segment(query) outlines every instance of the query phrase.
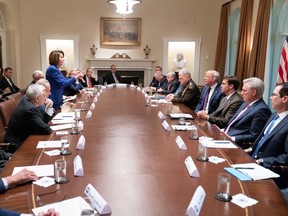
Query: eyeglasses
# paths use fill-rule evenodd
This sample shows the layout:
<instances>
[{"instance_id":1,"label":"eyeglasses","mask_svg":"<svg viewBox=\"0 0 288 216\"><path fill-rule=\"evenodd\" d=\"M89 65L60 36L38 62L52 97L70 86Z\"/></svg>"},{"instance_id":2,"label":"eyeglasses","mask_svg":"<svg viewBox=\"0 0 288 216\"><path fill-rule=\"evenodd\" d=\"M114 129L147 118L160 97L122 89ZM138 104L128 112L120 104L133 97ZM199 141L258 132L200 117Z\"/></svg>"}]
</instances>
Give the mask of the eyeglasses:
<instances>
[{"instance_id":1,"label":"eyeglasses","mask_svg":"<svg viewBox=\"0 0 288 216\"><path fill-rule=\"evenodd\" d=\"M281 96L277 94L273 92L272 91L271 96Z\"/></svg>"}]
</instances>

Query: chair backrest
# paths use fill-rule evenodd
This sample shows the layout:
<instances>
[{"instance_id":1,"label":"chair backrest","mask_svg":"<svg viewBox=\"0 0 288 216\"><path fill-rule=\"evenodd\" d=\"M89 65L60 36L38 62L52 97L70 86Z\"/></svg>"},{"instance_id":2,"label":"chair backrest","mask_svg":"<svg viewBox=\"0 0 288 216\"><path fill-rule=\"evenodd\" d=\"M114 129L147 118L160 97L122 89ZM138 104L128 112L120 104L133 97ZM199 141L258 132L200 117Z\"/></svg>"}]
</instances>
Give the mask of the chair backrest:
<instances>
[{"instance_id":1,"label":"chair backrest","mask_svg":"<svg viewBox=\"0 0 288 216\"><path fill-rule=\"evenodd\" d=\"M4 139L6 131L6 130L4 126L2 118L0 118L0 143L4 143Z\"/></svg>"},{"instance_id":2,"label":"chair backrest","mask_svg":"<svg viewBox=\"0 0 288 216\"><path fill-rule=\"evenodd\" d=\"M7 128L10 118L14 110L16 109L17 105L17 104L14 98L12 98L10 99L0 103L0 113L4 127Z\"/></svg>"},{"instance_id":3,"label":"chair backrest","mask_svg":"<svg viewBox=\"0 0 288 216\"><path fill-rule=\"evenodd\" d=\"M25 94L25 89L23 90L18 91L20 92L15 92L15 93L8 96L6 96L6 98L7 100L14 99L17 105L18 105L18 104L20 100Z\"/></svg>"}]
</instances>

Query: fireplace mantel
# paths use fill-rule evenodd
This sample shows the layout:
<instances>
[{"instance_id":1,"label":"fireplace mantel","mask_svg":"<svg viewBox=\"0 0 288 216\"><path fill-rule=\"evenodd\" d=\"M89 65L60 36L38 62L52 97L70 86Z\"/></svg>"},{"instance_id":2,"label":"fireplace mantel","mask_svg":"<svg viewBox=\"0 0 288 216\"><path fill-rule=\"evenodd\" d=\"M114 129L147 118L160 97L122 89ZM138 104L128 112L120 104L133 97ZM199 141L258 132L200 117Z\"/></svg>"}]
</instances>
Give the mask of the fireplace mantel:
<instances>
[{"instance_id":1,"label":"fireplace mantel","mask_svg":"<svg viewBox=\"0 0 288 216\"><path fill-rule=\"evenodd\" d=\"M116 66L118 71L144 71L144 84L147 86L152 79L152 75L153 63L156 60L146 59L120 59L100 58L92 58L87 60L89 64L89 67L93 68L96 74L98 75L98 70L110 70L110 66L113 64L117 65Z\"/></svg>"}]
</instances>

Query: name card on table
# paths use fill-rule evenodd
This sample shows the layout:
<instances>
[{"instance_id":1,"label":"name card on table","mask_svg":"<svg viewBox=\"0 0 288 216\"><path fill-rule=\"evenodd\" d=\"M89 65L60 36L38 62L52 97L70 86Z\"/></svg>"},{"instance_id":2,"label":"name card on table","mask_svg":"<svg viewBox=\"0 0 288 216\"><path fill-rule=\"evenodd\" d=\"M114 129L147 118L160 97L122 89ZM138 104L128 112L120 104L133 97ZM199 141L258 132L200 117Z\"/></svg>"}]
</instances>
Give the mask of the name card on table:
<instances>
[{"instance_id":1,"label":"name card on table","mask_svg":"<svg viewBox=\"0 0 288 216\"><path fill-rule=\"evenodd\" d=\"M84 149L85 145L86 138L85 140L85 138L82 134L79 139L77 144L76 149L81 150L79 149Z\"/></svg>"},{"instance_id":2,"label":"name card on table","mask_svg":"<svg viewBox=\"0 0 288 216\"><path fill-rule=\"evenodd\" d=\"M93 100L93 101L95 104L98 100L97 95Z\"/></svg>"},{"instance_id":3,"label":"name card on table","mask_svg":"<svg viewBox=\"0 0 288 216\"><path fill-rule=\"evenodd\" d=\"M188 156L185 160L185 164L190 176L195 177L200 177L199 171L198 170L191 156Z\"/></svg>"},{"instance_id":4,"label":"name card on table","mask_svg":"<svg viewBox=\"0 0 288 216\"><path fill-rule=\"evenodd\" d=\"M158 113L158 117L161 119L165 119L166 117L160 110Z\"/></svg>"},{"instance_id":5,"label":"name card on table","mask_svg":"<svg viewBox=\"0 0 288 216\"><path fill-rule=\"evenodd\" d=\"M79 121L78 126L78 131L83 131L84 127L84 123L81 121Z\"/></svg>"},{"instance_id":6,"label":"name card on table","mask_svg":"<svg viewBox=\"0 0 288 216\"><path fill-rule=\"evenodd\" d=\"M90 109L87 113L85 118L90 118L92 115L92 113Z\"/></svg>"},{"instance_id":7,"label":"name card on table","mask_svg":"<svg viewBox=\"0 0 288 216\"><path fill-rule=\"evenodd\" d=\"M95 103L92 103L90 107L91 110L95 109Z\"/></svg>"},{"instance_id":8,"label":"name card on table","mask_svg":"<svg viewBox=\"0 0 288 216\"><path fill-rule=\"evenodd\" d=\"M178 135L175 140L176 142L176 143L181 150L187 150L187 146L186 145L180 136Z\"/></svg>"},{"instance_id":9,"label":"name card on table","mask_svg":"<svg viewBox=\"0 0 288 216\"><path fill-rule=\"evenodd\" d=\"M84 193L88 198L94 209L96 209L99 214L111 214L111 208L108 204L96 190L91 184L88 184L85 189L84 192Z\"/></svg>"},{"instance_id":10,"label":"name card on table","mask_svg":"<svg viewBox=\"0 0 288 216\"><path fill-rule=\"evenodd\" d=\"M200 212L206 196L206 194L202 186L198 186L196 190L188 207L186 213L186 215L191 216L199 216Z\"/></svg>"},{"instance_id":11,"label":"name card on table","mask_svg":"<svg viewBox=\"0 0 288 216\"><path fill-rule=\"evenodd\" d=\"M168 131L171 131L172 129L166 120L165 119L162 123L163 128Z\"/></svg>"},{"instance_id":12,"label":"name card on table","mask_svg":"<svg viewBox=\"0 0 288 216\"><path fill-rule=\"evenodd\" d=\"M73 162L74 168L74 176L84 176L83 166L81 157L78 155L74 158Z\"/></svg>"}]
</instances>

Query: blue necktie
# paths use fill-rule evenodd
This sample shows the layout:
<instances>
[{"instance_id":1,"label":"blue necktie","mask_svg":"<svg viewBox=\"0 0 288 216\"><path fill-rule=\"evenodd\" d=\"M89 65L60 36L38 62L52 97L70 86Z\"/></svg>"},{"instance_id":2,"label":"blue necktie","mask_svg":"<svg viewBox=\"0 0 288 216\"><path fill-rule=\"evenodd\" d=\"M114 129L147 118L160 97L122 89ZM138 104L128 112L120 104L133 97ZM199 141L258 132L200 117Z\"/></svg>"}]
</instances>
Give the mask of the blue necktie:
<instances>
[{"instance_id":1,"label":"blue necktie","mask_svg":"<svg viewBox=\"0 0 288 216\"><path fill-rule=\"evenodd\" d=\"M182 88L182 85L179 85L179 86L174 94L174 96L177 96Z\"/></svg>"},{"instance_id":2,"label":"blue necktie","mask_svg":"<svg viewBox=\"0 0 288 216\"><path fill-rule=\"evenodd\" d=\"M266 132L263 137L262 137L260 141L256 147L256 148L252 156L252 158L256 158L258 154L259 150L263 144L265 142L275 123L278 119L279 117L278 113L270 123L267 130L266 131Z\"/></svg>"}]
</instances>

